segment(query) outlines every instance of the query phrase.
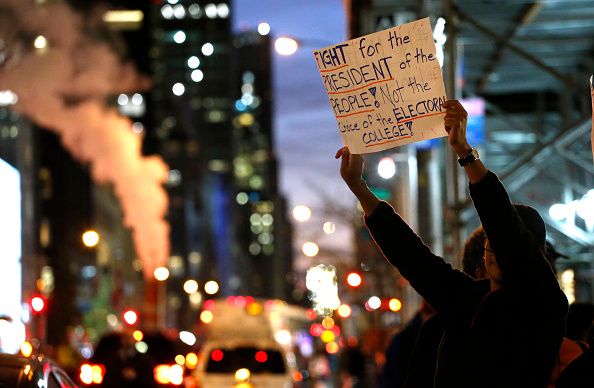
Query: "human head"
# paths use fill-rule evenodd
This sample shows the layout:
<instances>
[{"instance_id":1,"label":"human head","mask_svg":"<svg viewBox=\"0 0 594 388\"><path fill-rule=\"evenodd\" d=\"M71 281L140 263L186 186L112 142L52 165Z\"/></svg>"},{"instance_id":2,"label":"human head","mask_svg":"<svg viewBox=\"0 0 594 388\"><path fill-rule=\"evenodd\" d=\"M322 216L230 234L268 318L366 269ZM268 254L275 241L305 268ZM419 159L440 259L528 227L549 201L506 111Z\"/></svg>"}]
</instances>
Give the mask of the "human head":
<instances>
[{"instance_id":1,"label":"human head","mask_svg":"<svg viewBox=\"0 0 594 388\"><path fill-rule=\"evenodd\" d=\"M485 235L483 227L481 225L473 231L464 244L462 262L462 270L468 275L476 279L482 279L487 277L484 260L484 243Z\"/></svg>"},{"instance_id":2,"label":"human head","mask_svg":"<svg viewBox=\"0 0 594 388\"><path fill-rule=\"evenodd\" d=\"M546 229L544 221L538 212L530 206L518 204L513 204L514 209L531 235L534 241L542 253L545 253ZM491 248L487 237L486 236L484 246L485 251L484 258L486 271L493 284L491 285L502 286L502 275L494 254Z\"/></svg>"}]
</instances>

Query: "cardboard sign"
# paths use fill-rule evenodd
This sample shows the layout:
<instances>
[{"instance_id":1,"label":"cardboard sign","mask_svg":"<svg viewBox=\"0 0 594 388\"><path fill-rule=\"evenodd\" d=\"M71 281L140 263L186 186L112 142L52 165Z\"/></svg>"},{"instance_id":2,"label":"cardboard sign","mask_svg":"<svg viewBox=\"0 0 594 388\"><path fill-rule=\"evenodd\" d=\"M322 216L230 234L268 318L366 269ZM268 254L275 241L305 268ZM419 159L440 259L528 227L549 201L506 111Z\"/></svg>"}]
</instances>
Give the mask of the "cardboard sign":
<instances>
[{"instance_id":1,"label":"cardboard sign","mask_svg":"<svg viewBox=\"0 0 594 388\"><path fill-rule=\"evenodd\" d=\"M591 141L592 152L593 158L593 163L594 161L594 91L593 80L593 76L591 76L590 81L591 98L592 102L592 122Z\"/></svg>"},{"instance_id":2,"label":"cardboard sign","mask_svg":"<svg viewBox=\"0 0 594 388\"><path fill-rule=\"evenodd\" d=\"M438 62L429 17L328 47L313 52L335 116L344 145L348 146L352 153L371 153L414 142L446 136L443 120L445 112L441 105L447 100L441 70Z\"/></svg>"}]
</instances>

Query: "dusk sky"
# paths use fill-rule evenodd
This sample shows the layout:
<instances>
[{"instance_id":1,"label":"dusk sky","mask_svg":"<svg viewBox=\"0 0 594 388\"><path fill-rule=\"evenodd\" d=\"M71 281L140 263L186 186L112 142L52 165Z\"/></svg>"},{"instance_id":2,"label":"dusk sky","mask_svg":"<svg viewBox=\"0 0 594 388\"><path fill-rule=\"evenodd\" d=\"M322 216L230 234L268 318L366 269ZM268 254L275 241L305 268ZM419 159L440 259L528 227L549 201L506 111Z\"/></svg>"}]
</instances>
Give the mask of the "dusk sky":
<instances>
[{"instance_id":1,"label":"dusk sky","mask_svg":"<svg viewBox=\"0 0 594 388\"><path fill-rule=\"evenodd\" d=\"M307 240L315 240L321 247L337 251L349 251L344 241L350 241L350 223L341 223L338 218L332 217L331 221L336 222L336 233L329 236L320 233L321 225L326 219L322 217L321 194L330 199L341 208L346 208L349 217L355 199L339 177L339 162L334 159L335 152L342 144L331 108L312 54L311 50L347 40L347 24L342 0L234 0L234 30L255 29L260 22L268 22L271 26L272 37L289 36L302 40L303 46L294 56L284 57L275 53L274 57L275 113L274 122L276 150L280 164L279 177L282 191L288 199L290 208L300 204L310 206L313 211L312 219L307 223L296 226L295 247ZM296 261L296 267L303 269L313 263L303 257ZM329 258L323 254L317 259L326 263Z\"/></svg>"},{"instance_id":2,"label":"dusk sky","mask_svg":"<svg viewBox=\"0 0 594 388\"><path fill-rule=\"evenodd\" d=\"M235 11L234 30L253 29L261 22L266 21L271 25L273 38L283 35L300 38L305 46L290 58L274 54L275 112L275 143L281 165L280 174L282 190L288 197L291 206L303 203L313 206L317 198L316 192L317 188L323 189L334 197L350 200L351 196L344 188L338 174L338 162L333 158L335 151L342 145L336 126L336 122L332 112L312 54L313 49L340 42L346 39L346 21L342 0L304 0L300 1L280 0L234 0Z\"/></svg>"}]
</instances>

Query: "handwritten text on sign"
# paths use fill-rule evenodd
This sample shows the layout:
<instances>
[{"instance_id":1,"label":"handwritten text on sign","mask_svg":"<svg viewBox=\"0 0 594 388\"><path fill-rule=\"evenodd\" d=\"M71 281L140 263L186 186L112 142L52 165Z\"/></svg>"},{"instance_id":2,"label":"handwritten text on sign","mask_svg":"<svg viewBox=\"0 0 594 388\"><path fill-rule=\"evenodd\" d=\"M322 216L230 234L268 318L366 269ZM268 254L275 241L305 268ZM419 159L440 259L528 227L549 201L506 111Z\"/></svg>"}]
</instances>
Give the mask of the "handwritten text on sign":
<instances>
[{"instance_id":1,"label":"handwritten text on sign","mask_svg":"<svg viewBox=\"0 0 594 388\"><path fill-rule=\"evenodd\" d=\"M335 116L343 142L354 153L368 153L388 149L396 146L448 135L444 130L442 105L446 100L445 90L428 17L423 19L315 51L314 55Z\"/></svg>"}]
</instances>

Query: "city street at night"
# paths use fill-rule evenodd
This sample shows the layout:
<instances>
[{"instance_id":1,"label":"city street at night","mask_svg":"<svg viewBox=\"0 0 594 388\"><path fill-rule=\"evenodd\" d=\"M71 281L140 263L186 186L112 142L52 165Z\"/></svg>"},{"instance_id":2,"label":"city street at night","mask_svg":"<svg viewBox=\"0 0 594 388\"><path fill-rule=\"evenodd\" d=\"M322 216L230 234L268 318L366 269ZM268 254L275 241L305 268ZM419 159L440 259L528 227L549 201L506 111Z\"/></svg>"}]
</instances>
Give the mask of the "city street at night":
<instances>
[{"instance_id":1,"label":"city street at night","mask_svg":"<svg viewBox=\"0 0 594 388\"><path fill-rule=\"evenodd\" d=\"M594 38L594 1L587 0L0 0L0 388L149 387L230 388L594 388Z\"/></svg>"}]
</instances>

